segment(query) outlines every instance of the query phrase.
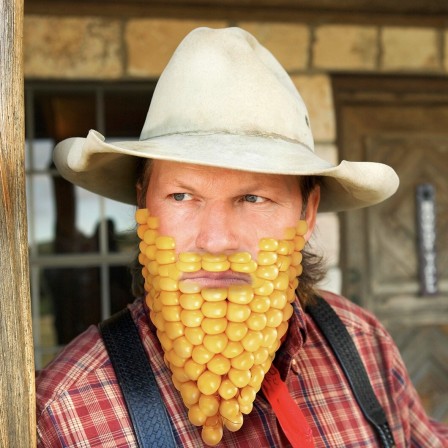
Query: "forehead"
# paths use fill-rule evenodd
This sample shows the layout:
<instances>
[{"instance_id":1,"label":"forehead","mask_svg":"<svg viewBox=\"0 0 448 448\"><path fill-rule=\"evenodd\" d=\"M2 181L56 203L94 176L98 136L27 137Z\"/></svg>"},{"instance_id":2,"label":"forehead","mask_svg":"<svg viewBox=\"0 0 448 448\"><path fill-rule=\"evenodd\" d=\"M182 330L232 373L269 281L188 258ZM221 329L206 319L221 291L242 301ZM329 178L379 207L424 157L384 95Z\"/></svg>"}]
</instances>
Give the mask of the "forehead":
<instances>
[{"instance_id":1,"label":"forehead","mask_svg":"<svg viewBox=\"0 0 448 448\"><path fill-rule=\"evenodd\" d=\"M218 188L235 189L254 188L266 190L273 190L286 192L295 195L300 193L300 181L298 176L292 176L277 174L256 173L248 171L244 171L200 165L160 160L153 160L147 169L150 170L149 188L151 189L174 185L182 186L201 189L204 188Z\"/></svg>"}]
</instances>

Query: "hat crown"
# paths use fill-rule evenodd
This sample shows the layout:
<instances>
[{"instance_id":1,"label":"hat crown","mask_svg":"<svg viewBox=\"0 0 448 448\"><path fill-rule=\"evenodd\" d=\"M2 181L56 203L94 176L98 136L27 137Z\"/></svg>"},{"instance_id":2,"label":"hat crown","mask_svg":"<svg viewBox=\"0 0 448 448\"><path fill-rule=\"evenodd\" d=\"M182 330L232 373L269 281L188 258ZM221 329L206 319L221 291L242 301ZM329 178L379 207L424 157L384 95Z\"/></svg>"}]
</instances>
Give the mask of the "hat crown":
<instances>
[{"instance_id":1,"label":"hat crown","mask_svg":"<svg viewBox=\"0 0 448 448\"><path fill-rule=\"evenodd\" d=\"M307 111L304 103L289 76L270 52L265 48L250 34L240 28L215 29L199 28L187 35L176 50L158 81L141 135L140 140L175 134L221 134L270 136L302 144L312 150L314 146Z\"/></svg>"}]
</instances>

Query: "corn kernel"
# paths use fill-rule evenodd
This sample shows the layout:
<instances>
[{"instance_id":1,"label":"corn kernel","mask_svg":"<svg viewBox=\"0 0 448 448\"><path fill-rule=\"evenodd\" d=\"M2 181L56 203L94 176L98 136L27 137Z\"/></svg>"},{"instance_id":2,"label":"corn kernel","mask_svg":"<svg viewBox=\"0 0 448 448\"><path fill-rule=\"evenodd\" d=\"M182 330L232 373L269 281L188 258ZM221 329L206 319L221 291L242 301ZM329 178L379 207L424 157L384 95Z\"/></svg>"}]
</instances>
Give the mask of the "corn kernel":
<instances>
[{"instance_id":1,"label":"corn kernel","mask_svg":"<svg viewBox=\"0 0 448 448\"><path fill-rule=\"evenodd\" d=\"M247 334L242 340L241 342L243 346L243 348L249 352L253 352L259 349L263 340L263 336L262 332L249 330Z\"/></svg>"},{"instance_id":2,"label":"corn kernel","mask_svg":"<svg viewBox=\"0 0 448 448\"><path fill-rule=\"evenodd\" d=\"M245 370L240 370L233 368L231 368L228 373L228 377L236 387L240 388L244 387L248 385L251 377L251 371L249 370L243 371Z\"/></svg>"},{"instance_id":3,"label":"corn kernel","mask_svg":"<svg viewBox=\"0 0 448 448\"><path fill-rule=\"evenodd\" d=\"M158 294L156 294L153 298L152 302L152 306L151 309L155 312L160 312L162 308L162 304L160 298Z\"/></svg>"},{"instance_id":4,"label":"corn kernel","mask_svg":"<svg viewBox=\"0 0 448 448\"><path fill-rule=\"evenodd\" d=\"M302 274L303 270L303 265L298 265L297 267L296 265L297 276L300 276Z\"/></svg>"},{"instance_id":5,"label":"corn kernel","mask_svg":"<svg viewBox=\"0 0 448 448\"><path fill-rule=\"evenodd\" d=\"M175 305L179 305L179 295L180 295L178 291L160 291L160 297L162 304L166 306Z\"/></svg>"},{"instance_id":6,"label":"corn kernel","mask_svg":"<svg viewBox=\"0 0 448 448\"><path fill-rule=\"evenodd\" d=\"M173 375L179 383L183 383L189 381L190 379L186 373L185 370L185 364L184 367L177 367L173 365L173 366L170 367L171 370Z\"/></svg>"},{"instance_id":7,"label":"corn kernel","mask_svg":"<svg viewBox=\"0 0 448 448\"><path fill-rule=\"evenodd\" d=\"M151 229L147 229L144 235L144 237L143 239L146 244L151 245L155 244L156 239L158 235L158 232L155 230Z\"/></svg>"},{"instance_id":8,"label":"corn kernel","mask_svg":"<svg viewBox=\"0 0 448 448\"><path fill-rule=\"evenodd\" d=\"M221 300L223 301L215 302L204 302L201 308L201 310L205 317L214 318L221 318L225 316L226 316L227 310L228 305L226 300Z\"/></svg>"},{"instance_id":9,"label":"corn kernel","mask_svg":"<svg viewBox=\"0 0 448 448\"><path fill-rule=\"evenodd\" d=\"M263 365L255 365L251 368L250 373L250 380L248 384L250 386L257 392L260 388L265 375L265 373L270 369L264 370L262 366Z\"/></svg>"},{"instance_id":10,"label":"corn kernel","mask_svg":"<svg viewBox=\"0 0 448 448\"><path fill-rule=\"evenodd\" d=\"M160 265L164 264L168 264L175 263L176 259L175 251L171 250L162 250L158 249L156 253L156 260Z\"/></svg>"},{"instance_id":11,"label":"corn kernel","mask_svg":"<svg viewBox=\"0 0 448 448\"><path fill-rule=\"evenodd\" d=\"M221 376L207 370L205 370L197 380L197 386L201 393L205 395L211 395L215 394L218 390L221 383Z\"/></svg>"},{"instance_id":12,"label":"corn kernel","mask_svg":"<svg viewBox=\"0 0 448 448\"><path fill-rule=\"evenodd\" d=\"M146 265L148 260L147 258L143 253L139 253L138 257L138 261L140 265Z\"/></svg>"},{"instance_id":13,"label":"corn kernel","mask_svg":"<svg viewBox=\"0 0 448 448\"><path fill-rule=\"evenodd\" d=\"M306 234L308 230L308 226L306 221L304 220L300 220L297 225L296 227L296 231L297 235L302 235L302 236Z\"/></svg>"},{"instance_id":14,"label":"corn kernel","mask_svg":"<svg viewBox=\"0 0 448 448\"><path fill-rule=\"evenodd\" d=\"M228 378L224 378L226 379L222 380L221 384L218 390L219 395L224 399L228 400L236 396L238 389Z\"/></svg>"},{"instance_id":15,"label":"corn kernel","mask_svg":"<svg viewBox=\"0 0 448 448\"><path fill-rule=\"evenodd\" d=\"M157 248L153 245L148 245L144 251L145 254L148 259L152 261L156 260L156 258Z\"/></svg>"},{"instance_id":16,"label":"corn kernel","mask_svg":"<svg viewBox=\"0 0 448 448\"><path fill-rule=\"evenodd\" d=\"M264 313L258 313L252 312L248 319L247 318L246 324L249 329L252 330L256 331L264 329L266 327L267 319Z\"/></svg>"},{"instance_id":17,"label":"corn kernel","mask_svg":"<svg viewBox=\"0 0 448 448\"><path fill-rule=\"evenodd\" d=\"M267 327L271 327L276 328L281 323L283 319L283 315L282 311L271 307L266 313L267 323Z\"/></svg>"},{"instance_id":18,"label":"corn kernel","mask_svg":"<svg viewBox=\"0 0 448 448\"><path fill-rule=\"evenodd\" d=\"M178 283L177 281L170 278L169 278L163 277L165 278L160 278L159 285L160 289L164 290L165 291L177 291L178 289Z\"/></svg>"},{"instance_id":19,"label":"corn kernel","mask_svg":"<svg viewBox=\"0 0 448 448\"><path fill-rule=\"evenodd\" d=\"M289 277L287 273L283 272L279 272L278 277L272 281L273 287L274 285L274 289L278 290L283 291L287 290L289 283Z\"/></svg>"},{"instance_id":20,"label":"corn kernel","mask_svg":"<svg viewBox=\"0 0 448 448\"><path fill-rule=\"evenodd\" d=\"M180 388L182 383L178 381L175 377L172 377L172 381L175 388L180 392ZM170 365L169 368L171 367Z\"/></svg>"},{"instance_id":21,"label":"corn kernel","mask_svg":"<svg viewBox=\"0 0 448 448\"><path fill-rule=\"evenodd\" d=\"M188 414L189 421L194 425L196 426L200 426L204 425L207 417L201 410L198 404L195 404L189 409Z\"/></svg>"},{"instance_id":22,"label":"corn kernel","mask_svg":"<svg viewBox=\"0 0 448 448\"><path fill-rule=\"evenodd\" d=\"M247 263L231 263L230 267L232 271L236 272L245 273L251 273L255 272L257 268L257 264L255 261L251 260Z\"/></svg>"},{"instance_id":23,"label":"corn kernel","mask_svg":"<svg viewBox=\"0 0 448 448\"><path fill-rule=\"evenodd\" d=\"M203 269L208 272L224 272L230 269L230 262L226 260L225 261L213 262L208 262L203 259L202 262L202 269Z\"/></svg>"},{"instance_id":24,"label":"corn kernel","mask_svg":"<svg viewBox=\"0 0 448 448\"><path fill-rule=\"evenodd\" d=\"M200 270L201 268L201 262L186 262L178 260L176 263L176 266L180 272L196 272Z\"/></svg>"},{"instance_id":25,"label":"corn kernel","mask_svg":"<svg viewBox=\"0 0 448 448\"><path fill-rule=\"evenodd\" d=\"M250 253L246 252L242 252L240 253L236 253L229 256L228 259L231 263L245 264L250 262L252 258Z\"/></svg>"},{"instance_id":26,"label":"corn kernel","mask_svg":"<svg viewBox=\"0 0 448 448\"><path fill-rule=\"evenodd\" d=\"M289 255L293 252L294 248L294 243L289 244L289 242L284 240L283 240L279 242L279 243L277 251L277 254L282 255Z\"/></svg>"},{"instance_id":27,"label":"corn kernel","mask_svg":"<svg viewBox=\"0 0 448 448\"><path fill-rule=\"evenodd\" d=\"M257 277L269 280L272 280L276 278L278 274L279 270L277 266L273 265L269 266L260 266L256 271L256 273Z\"/></svg>"},{"instance_id":28,"label":"corn kernel","mask_svg":"<svg viewBox=\"0 0 448 448\"><path fill-rule=\"evenodd\" d=\"M303 257L302 253L298 251L294 251L291 257L291 266L296 266L300 264L303 258Z\"/></svg>"},{"instance_id":29,"label":"corn kernel","mask_svg":"<svg viewBox=\"0 0 448 448\"><path fill-rule=\"evenodd\" d=\"M223 317L221 318L213 318L205 317L201 323L201 327L205 333L212 335L214 335L222 333L227 330L226 329L228 323L227 319Z\"/></svg>"},{"instance_id":30,"label":"corn kernel","mask_svg":"<svg viewBox=\"0 0 448 448\"><path fill-rule=\"evenodd\" d=\"M270 299L271 307L274 308L282 310L285 306L287 303L287 299L286 292L277 290L276 290L271 294Z\"/></svg>"},{"instance_id":31,"label":"corn kernel","mask_svg":"<svg viewBox=\"0 0 448 448\"><path fill-rule=\"evenodd\" d=\"M268 358L268 360L266 362L259 366L263 371L268 372L271 366L272 362L272 358ZM256 367L258 366L253 366Z\"/></svg>"},{"instance_id":32,"label":"corn kernel","mask_svg":"<svg viewBox=\"0 0 448 448\"><path fill-rule=\"evenodd\" d=\"M271 294L274 289L274 286L272 282L268 280L265 280L263 284L259 287L254 289L254 293L257 295L263 296L267 296Z\"/></svg>"},{"instance_id":33,"label":"corn kernel","mask_svg":"<svg viewBox=\"0 0 448 448\"><path fill-rule=\"evenodd\" d=\"M139 246L139 251L143 253L146 251L147 247L149 247L144 241L140 241Z\"/></svg>"},{"instance_id":34,"label":"corn kernel","mask_svg":"<svg viewBox=\"0 0 448 448\"><path fill-rule=\"evenodd\" d=\"M184 335L185 326L180 322L166 322L165 325L165 331L168 337L172 340L176 339L179 337Z\"/></svg>"},{"instance_id":35,"label":"corn kernel","mask_svg":"<svg viewBox=\"0 0 448 448\"><path fill-rule=\"evenodd\" d=\"M251 353L246 351L231 359L231 366L236 369L243 370L249 370L254 364L254 355Z\"/></svg>"},{"instance_id":36,"label":"corn kernel","mask_svg":"<svg viewBox=\"0 0 448 448\"><path fill-rule=\"evenodd\" d=\"M244 322L249 316L251 312L250 306L246 305L242 305L229 302L227 308L227 318L229 321L236 322Z\"/></svg>"},{"instance_id":37,"label":"corn kernel","mask_svg":"<svg viewBox=\"0 0 448 448\"><path fill-rule=\"evenodd\" d=\"M201 437L203 441L206 445L213 446L217 445L221 440L223 435L223 430L222 423L220 423L214 426L204 425L201 433Z\"/></svg>"},{"instance_id":38,"label":"corn kernel","mask_svg":"<svg viewBox=\"0 0 448 448\"><path fill-rule=\"evenodd\" d=\"M282 338L286 333L288 329L288 323L289 322L285 321L278 326L277 330L278 334L277 338L280 340L282 339Z\"/></svg>"},{"instance_id":39,"label":"corn kernel","mask_svg":"<svg viewBox=\"0 0 448 448\"><path fill-rule=\"evenodd\" d=\"M301 235L300 237L299 235L294 238L294 249L297 251L302 251L306 243L305 239Z\"/></svg>"},{"instance_id":40,"label":"corn kernel","mask_svg":"<svg viewBox=\"0 0 448 448\"><path fill-rule=\"evenodd\" d=\"M243 414L240 412L230 420L228 419L224 419L223 421L224 425L229 431L233 432L237 431L242 427L243 423Z\"/></svg>"},{"instance_id":41,"label":"corn kernel","mask_svg":"<svg viewBox=\"0 0 448 448\"><path fill-rule=\"evenodd\" d=\"M270 305L270 298L267 296L255 296L254 298L249 305L252 311L252 312L263 313L264 313L269 309Z\"/></svg>"},{"instance_id":42,"label":"corn kernel","mask_svg":"<svg viewBox=\"0 0 448 448\"><path fill-rule=\"evenodd\" d=\"M285 307L282 311L283 311L283 322L285 322L289 320L293 314L294 310L291 304L287 303Z\"/></svg>"},{"instance_id":43,"label":"corn kernel","mask_svg":"<svg viewBox=\"0 0 448 448\"><path fill-rule=\"evenodd\" d=\"M204 301L201 295L202 294L197 293L195 294L181 294L179 298L179 302L183 309L190 310L196 310L200 309Z\"/></svg>"},{"instance_id":44,"label":"corn kernel","mask_svg":"<svg viewBox=\"0 0 448 448\"><path fill-rule=\"evenodd\" d=\"M200 326L204 316L201 310L182 310L180 316L180 318L183 324L187 327L191 327L191 328Z\"/></svg>"},{"instance_id":45,"label":"corn kernel","mask_svg":"<svg viewBox=\"0 0 448 448\"><path fill-rule=\"evenodd\" d=\"M213 357L213 353L208 350L203 346L205 345L198 345L193 348L192 355L192 359L198 364L205 364L210 361Z\"/></svg>"},{"instance_id":46,"label":"corn kernel","mask_svg":"<svg viewBox=\"0 0 448 448\"><path fill-rule=\"evenodd\" d=\"M167 354L168 359L170 363L170 365L173 365L177 367L183 367L186 361L186 359L182 357L178 356L174 350L170 350Z\"/></svg>"},{"instance_id":47,"label":"corn kernel","mask_svg":"<svg viewBox=\"0 0 448 448\"><path fill-rule=\"evenodd\" d=\"M186 374L190 380L195 381L199 378L200 375L204 372L206 368L205 364L200 364L196 362L192 359L188 360L187 360L183 368L184 368Z\"/></svg>"},{"instance_id":48,"label":"corn kernel","mask_svg":"<svg viewBox=\"0 0 448 448\"><path fill-rule=\"evenodd\" d=\"M248 328L246 324L238 322L234 322L228 321L227 326L225 331L227 336L230 341L239 341L247 334Z\"/></svg>"},{"instance_id":49,"label":"corn kernel","mask_svg":"<svg viewBox=\"0 0 448 448\"><path fill-rule=\"evenodd\" d=\"M165 320L165 321L170 322L180 321L180 317L182 309L180 306L165 306L167 307L163 307L162 312L161 310L162 315Z\"/></svg>"},{"instance_id":50,"label":"corn kernel","mask_svg":"<svg viewBox=\"0 0 448 448\"><path fill-rule=\"evenodd\" d=\"M146 263L148 268L149 273L153 276L159 275L158 274L158 264L154 259L152 262ZM155 283L156 279L157 278L153 278L153 284ZM145 258L147 259L146 255Z\"/></svg>"},{"instance_id":51,"label":"corn kernel","mask_svg":"<svg viewBox=\"0 0 448 448\"><path fill-rule=\"evenodd\" d=\"M187 263L192 263L201 262L201 257L199 254L191 252L183 252L179 254L179 261Z\"/></svg>"},{"instance_id":52,"label":"corn kernel","mask_svg":"<svg viewBox=\"0 0 448 448\"><path fill-rule=\"evenodd\" d=\"M267 359L269 355L269 353L268 349L264 347L260 347L257 351L254 352L254 364L256 365L263 364Z\"/></svg>"},{"instance_id":53,"label":"corn kernel","mask_svg":"<svg viewBox=\"0 0 448 448\"><path fill-rule=\"evenodd\" d=\"M233 285L228 287L228 301L239 304L248 304L253 298L254 294L251 286L247 285Z\"/></svg>"},{"instance_id":54,"label":"corn kernel","mask_svg":"<svg viewBox=\"0 0 448 448\"><path fill-rule=\"evenodd\" d=\"M206 349L211 352L217 354L215 353L220 353L225 349L228 342L228 337L224 334L210 335L206 334L204 337L204 340L203 344Z\"/></svg>"},{"instance_id":55,"label":"corn kernel","mask_svg":"<svg viewBox=\"0 0 448 448\"><path fill-rule=\"evenodd\" d=\"M140 208L142 209L137 209L135 213L135 219L138 224L146 224L147 220L149 216L148 210L145 208Z\"/></svg>"},{"instance_id":56,"label":"corn kernel","mask_svg":"<svg viewBox=\"0 0 448 448\"><path fill-rule=\"evenodd\" d=\"M220 404L219 411L220 414L224 419L231 420L236 417L239 413L239 405L237 400L235 399L231 399L227 400L222 400Z\"/></svg>"},{"instance_id":57,"label":"corn kernel","mask_svg":"<svg viewBox=\"0 0 448 448\"><path fill-rule=\"evenodd\" d=\"M203 339L205 335L205 333L203 329L199 326L200 327L186 327L184 331L185 332L185 336L190 343L194 345L200 345L203 343Z\"/></svg>"},{"instance_id":58,"label":"corn kernel","mask_svg":"<svg viewBox=\"0 0 448 448\"><path fill-rule=\"evenodd\" d=\"M187 381L189 382L182 383L180 389L181 395L184 403L188 405L193 405L197 403L198 403L200 395L199 389L193 381Z\"/></svg>"},{"instance_id":59,"label":"corn kernel","mask_svg":"<svg viewBox=\"0 0 448 448\"><path fill-rule=\"evenodd\" d=\"M275 252L267 251L260 251L257 258L257 262L259 266L266 266L274 264L277 260L278 256Z\"/></svg>"},{"instance_id":60,"label":"corn kernel","mask_svg":"<svg viewBox=\"0 0 448 448\"><path fill-rule=\"evenodd\" d=\"M253 387L249 385L241 389L239 397L239 402L244 404L251 403L255 400L256 396L256 392L254 388Z\"/></svg>"},{"instance_id":61,"label":"corn kernel","mask_svg":"<svg viewBox=\"0 0 448 448\"><path fill-rule=\"evenodd\" d=\"M291 260L289 256L281 255L279 255L277 263L277 266L280 272L286 272L289 268L291 264Z\"/></svg>"},{"instance_id":62,"label":"corn kernel","mask_svg":"<svg viewBox=\"0 0 448 448\"><path fill-rule=\"evenodd\" d=\"M204 253L201 257L202 261L208 262L211 263L217 263L227 261L227 256L222 254L218 254Z\"/></svg>"},{"instance_id":63,"label":"corn kernel","mask_svg":"<svg viewBox=\"0 0 448 448\"><path fill-rule=\"evenodd\" d=\"M287 240L292 240L296 234L296 228L294 227L289 227L285 229L285 234L284 239Z\"/></svg>"},{"instance_id":64,"label":"corn kernel","mask_svg":"<svg viewBox=\"0 0 448 448\"><path fill-rule=\"evenodd\" d=\"M157 336L162 347L165 352L169 352L172 348L172 346L173 344L171 339L167 336L165 332L158 330L157 331Z\"/></svg>"},{"instance_id":65,"label":"corn kernel","mask_svg":"<svg viewBox=\"0 0 448 448\"><path fill-rule=\"evenodd\" d=\"M248 403L250 404L240 405L240 409L241 413L246 415L251 413L253 408L253 403Z\"/></svg>"},{"instance_id":66,"label":"corn kernel","mask_svg":"<svg viewBox=\"0 0 448 448\"><path fill-rule=\"evenodd\" d=\"M151 320L157 329L161 331L164 331L165 327L165 320L163 317L161 312L158 313L152 312L151 311L150 316Z\"/></svg>"},{"instance_id":67,"label":"corn kernel","mask_svg":"<svg viewBox=\"0 0 448 448\"><path fill-rule=\"evenodd\" d=\"M244 349L241 343L233 341L229 341L226 347L222 353L222 355L229 359L231 359L237 356L242 353Z\"/></svg>"},{"instance_id":68,"label":"corn kernel","mask_svg":"<svg viewBox=\"0 0 448 448\"><path fill-rule=\"evenodd\" d=\"M261 332L263 336L263 341L261 344L262 348L263 347L269 348L277 339L277 332L276 328L268 327L267 325Z\"/></svg>"},{"instance_id":69,"label":"corn kernel","mask_svg":"<svg viewBox=\"0 0 448 448\"><path fill-rule=\"evenodd\" d=\"M207 369L212 372L218 375L223 375L227 373L230 368L231 364L229 359L220 354L216 354L207 364Z\"/></svg>"},{"instance_id":70,"label":"corn kernel","mask_svg":"<svg viewBox=\"0 0 448 448\"><path fill-rule=\"evenodd\" d=\"M185 336L181 336L174 340L173 343L173 349L178 356L182 358L190 358L192 353L193 348L194 346L187 340Z\"/></svg>"},{"instance_id":71,"label":"corn kernel","mask_svg":"<svg viewBox=\"0 0 448 448\"><path fill-rule=\"evenodd\" d=\"M137 234L140 239L143 240L144 236L144 234L148 228L147 224L142 224L138 226L137 230Z\"/></svg>"},{"instance_id":72,"label":"corn kernel","mask_svg":"<svg viewBox=\"0 0 448 448\"><path fill-rule=\"evenodd\" d=\"M261 239L258 246L259 246L260 251L276 251L278 248L278 242L276 239L268 238L265 238Z\"/></svg>"},{"instance_id":73,"label":"corn kernel","mask_svg":"<svg viewBox=\"0 0 448 448\"><path fill-rule=\"evenodd\" d=\"M173 250L175 247L175 243L174 238L167 236L158 236L155 241L155 244L158 249L163 250Z\"/></svg>"},{"instance_id":74,"label":"corn kernel","mask_svg":"<svg viewBox=\"0 0 448 448\"><path fill-rule=\"evenodd\" d=\"M201 410L207 417L211 417L217 414L219 410L219 399L215 396L201 395L199 399L199 406Z\"/></svg>"},{"instance_id":75,"label":"corn kernel","mask_svg":"<svg viewBox=\"0 0 448 448\"><path fill-rule=\"evenodd\" d=\"M225 288L204 288L201 292L201 294L205 301L212 302L224 301L227 297L227 289Z\"/></svg>"},{"instance_id":76,"label":"corn kernel","mask_svg":"<svg viewBox=\"0 0 448 448\"><path fill-rule=\"evenodd\" d=\"M199 293L201 290L201 286L197 283L193 281L187 280L182 280L184 281L179 281L178 284L179 290L183 293Z\"/></svg>"},{"instance_id":77,"label":"corn kernel","mask_svg":"<svg viewBox=\"0 0 448 448\"><path fill-rule=\"evenodd\" d=\"M159 220L157 217L149 216L147 220L148 227L151 229L157 229L159 226Z\"/></svg>"}]
</instances>

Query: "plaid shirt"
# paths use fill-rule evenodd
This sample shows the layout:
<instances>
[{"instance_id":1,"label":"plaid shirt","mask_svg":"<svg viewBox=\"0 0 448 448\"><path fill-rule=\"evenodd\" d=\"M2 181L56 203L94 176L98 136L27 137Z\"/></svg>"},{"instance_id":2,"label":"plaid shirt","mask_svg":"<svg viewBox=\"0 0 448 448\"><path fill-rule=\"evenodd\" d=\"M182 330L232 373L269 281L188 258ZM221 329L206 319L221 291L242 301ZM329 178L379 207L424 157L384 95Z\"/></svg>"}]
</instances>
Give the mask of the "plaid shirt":
<instances>
[{"instance_id":1,"label":"plaid shirt","mask_svg":"<svg viewBox=\"0 0 448 448\"><path fill-rule=\"evenodd\" d=\"M101 338L96 327L91 327L69 345L61 353L40 375L37 381L37 395L38 447L137 447L135 437L115 375ZM356 403L349 385L336 359L313 321L296 302L295 313L291 319L288 336L276 356L275 363L293 398L300 407L313 431L316 448L363 448L379 446L373 431ZM428 418L410 381L396 347L388 334L372 315L339 296L323 293L347 327L362 357L375 393L386 413L398 448L411 447L448 447L448 428ZM152 326L148 321L147 312L142 300L138 300L130 307L171 419L178 447L202 447L201 430L189 422L186 409L170 378L170 373L163 360L163 353ZM244 417L243 427L233 434L225 429L223 438L218 447L280 447L289 445L269 404L260 392L255 400L253 411Z\"/></svg>"}]
</instances>

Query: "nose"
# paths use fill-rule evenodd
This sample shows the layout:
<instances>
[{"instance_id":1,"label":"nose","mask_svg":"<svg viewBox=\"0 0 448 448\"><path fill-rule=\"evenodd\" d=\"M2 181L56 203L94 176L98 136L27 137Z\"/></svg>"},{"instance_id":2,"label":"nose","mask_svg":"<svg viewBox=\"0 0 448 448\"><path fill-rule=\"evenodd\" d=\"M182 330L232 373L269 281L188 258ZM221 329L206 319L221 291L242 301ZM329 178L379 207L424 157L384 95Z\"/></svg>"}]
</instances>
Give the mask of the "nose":
<instances>
[{"instance_id":1,"label":"nose","mask_svg":"<svg viewBox=\"0 0 448 448\"><path fill-rule=\"evenodd\" d=\"M198 251L216 254L229 254L235 252L239 247L239 240L237 230L237 220L235 214L230 204L217 202L212 204L208 204L200 211L199 222L199 227L196 239L196 246Z\"/></svg>"}]
</instances>

